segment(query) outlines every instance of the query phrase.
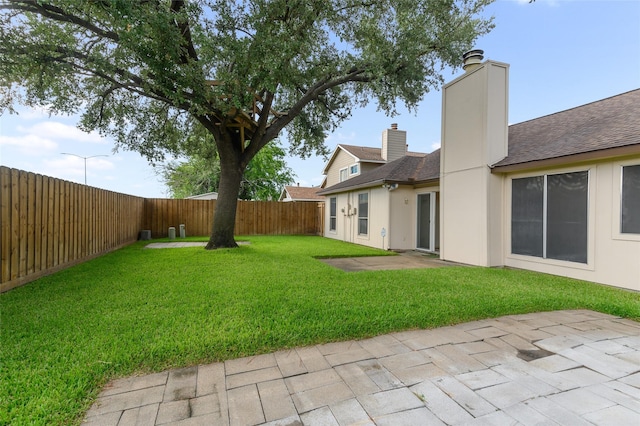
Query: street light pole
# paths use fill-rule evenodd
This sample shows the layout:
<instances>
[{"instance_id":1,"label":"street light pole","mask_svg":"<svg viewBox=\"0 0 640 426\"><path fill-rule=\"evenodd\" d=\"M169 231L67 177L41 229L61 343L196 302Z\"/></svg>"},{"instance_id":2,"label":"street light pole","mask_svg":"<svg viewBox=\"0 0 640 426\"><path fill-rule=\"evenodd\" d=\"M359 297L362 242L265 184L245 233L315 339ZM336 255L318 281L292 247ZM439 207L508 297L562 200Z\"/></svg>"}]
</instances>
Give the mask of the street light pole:
<instances>
[{"instance_id":1,"label":"street light pole","mask_svg":"<svg viewBox=\"0 0 640 426\"><path fill-rule=\"evenodd\" d=\"M84 183L86 186L87 182L87 159L98 157L108 157L108 155L104 155L104 154L100 155L86 156L86 157L71 153L60 153L63 155L69 155L74 156L80 158L84 160Z\"/></svg>"}]
</instances>

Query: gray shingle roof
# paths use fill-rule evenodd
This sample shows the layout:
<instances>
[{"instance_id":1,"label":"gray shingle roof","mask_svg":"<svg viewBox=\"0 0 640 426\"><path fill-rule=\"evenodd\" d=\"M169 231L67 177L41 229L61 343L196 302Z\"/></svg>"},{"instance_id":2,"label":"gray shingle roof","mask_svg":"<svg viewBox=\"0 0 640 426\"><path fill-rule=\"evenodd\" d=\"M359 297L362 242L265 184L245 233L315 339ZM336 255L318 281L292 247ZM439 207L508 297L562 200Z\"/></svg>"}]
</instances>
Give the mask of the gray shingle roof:
<instances>
[{"instance_id":1,"label":"gray shingle roof","mask_svg":"<svg viewBox=\"0 0 640 426\"><path fill-rule=\"evenodd\" d=\"M640 89L632 91L567 110L509 126L509 149L507 157L494 165L494 167L519 164L633 145L640 144Z\"/></svg>"},{"instance_id":2,"label":"gray shingle roof","mask_svg":"<svg viewBox=\"0 0 640 426\"><path fill-rule=\"evenodd\" d=\"M618 95L574 108L509 126L508 135L509 155L491 167L502 167L520 165L525 166L529 163L587 153L605 152L610 149L637 146L640 153L640 88ZM336 185L319 192L324 195L386 183L414 184L439 179L440 171L440 149L429 154L410 153L406 156ZM354 149L354 154L361 158L368 153L373 157L381 149L341 145L346 149Z\"/></svg>"},{"instance_id":3,"label":"gray shingle roof","mask_svg":"<svg viewBox=\"0 0 640 426\"><path fill-rule=\"evenodd\" d=\"M311 187L289 186L285 186L285 190L289 195L291 199L296 200L322 200L325 198L316 194L321 189L318 187Z\"/></svg>"},{"instance_id":4,"label":"gray shingle roof","mask_svg":"<svg viewBox=\"0 0 640 426\"><path fill-rule=\"evenodd\" d=\"M350 145L340 144L341 147L359 159L361 161L382 162L386 161L381 157L382 149L380 148L367 147ZM408 151L407 154L409 156L424 156L425 153L414 152Z\"/></svg>"},{"instance_id":5,"label":"gray shingle roof","mask_svg":"<svg viewBox=\"0 0 640 426\"><path fill-rule=\"evenodd\" d=\"M352 189L368 187L385 183L415 184L439 178L440 160L440 151L439 149L429 154L413 155L407 155L396 160L383 165L375 169L327 188L318 193L324 195L341 192Z\"/></svg>"},{"instance_id":6,"label":"gray shingle roof","mask_svg":"<svg viewBox=\"0 0 640 426\"><path fill-rule=\"evenodd\" d=\"M381 155L381 148L376 148L359 146L340 144L342 148L362 161L384 162L384 161Z\"/></svg>"}]
</instances>

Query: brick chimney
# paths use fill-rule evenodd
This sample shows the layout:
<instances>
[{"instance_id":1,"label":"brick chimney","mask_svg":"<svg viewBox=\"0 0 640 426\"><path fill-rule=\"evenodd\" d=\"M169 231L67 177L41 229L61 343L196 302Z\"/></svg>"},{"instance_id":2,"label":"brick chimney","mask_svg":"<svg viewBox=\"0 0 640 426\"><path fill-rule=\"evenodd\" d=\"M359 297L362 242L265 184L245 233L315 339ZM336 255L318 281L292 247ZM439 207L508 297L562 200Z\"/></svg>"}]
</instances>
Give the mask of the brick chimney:
<instances>
[{"instance_id":1,"label":"brick chimney","mask_svg":"<svg viewBox=\"0 0 640 426\"><path fill-rule=\"evenodd\" d=\"M406 131L398 130L398 126L397 123L392 123L390 129L385 129L382 134L382 147L381 156L385 161L390 162L407 155Z\"/></svg>"}]
</instances>

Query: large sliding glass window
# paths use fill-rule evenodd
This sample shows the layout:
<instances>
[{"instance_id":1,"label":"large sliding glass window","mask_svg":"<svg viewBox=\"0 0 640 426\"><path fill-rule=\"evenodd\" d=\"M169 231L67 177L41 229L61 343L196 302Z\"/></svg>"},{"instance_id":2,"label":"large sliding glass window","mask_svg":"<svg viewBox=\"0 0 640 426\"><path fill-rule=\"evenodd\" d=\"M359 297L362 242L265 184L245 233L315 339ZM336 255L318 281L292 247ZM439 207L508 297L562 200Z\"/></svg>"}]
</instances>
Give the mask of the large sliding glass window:
<instances>
[{"instance_id":1,"label":"large sliding glass window","mask_svg":"<svg viewBox=\"0 0 640 426\"><path fill-rule=\"evenodd\" d=\"M548 258L583 263L587 263L587 241L588 179L588 172L578 172L547 176L547 220L546 257Z\"/></svg>"},{"instance_id":2,"label":"large sliding glass window","mask_svg":"<svg viewBox=\"0 0 640 426\"><path fill-rule=\"evenodd\" d=\"M538 257L583 263L587 263L588 195L588 171L530 177L512 180L512 196L511 245L512 253Z\"/></svg>"},{"instance_id":3,"label":"large sliding glass window","mask_svg":"<svg viewBox=\"0 0 640 426\"><path fill-rule=\"evenodd\" d=\"M331 231L336 231L337 221L337 201L336 197L331 197L330 200L330 208L329 229Z\"/></svg>"},{"instance_id":4,"label":"large sliding glass window","mask_svg":"<svg viewBox=\"0 0 640 426\"><path fill-rule=\"evenodd\" d=\"M640 234L640 165L634 165L632 166L626 166L622 168L622 183L621 206L621 233Z\"/></svg>"},{"instance_id":5,"label":"large sliding glass window","mask_svg":"<svg viewBox=\"0 0 640 426\"><path fill-rule=\"evenodd\" d=\"M368 235L368 193L362 193L358 195L358 235Z\"/></svg>"},{"instance_id":6,"label":"large sliding glass window","mask_svg":"<svg viewBox=\"0 0 640 426\"><path fill-rule=\"evenodd\" d=\"M512 184L512 207L511 230L512 253L539 257L543 257L543 242L544 180L544 176L536 176L536 177L513 179Z\"/></svg>"}]
</instances>

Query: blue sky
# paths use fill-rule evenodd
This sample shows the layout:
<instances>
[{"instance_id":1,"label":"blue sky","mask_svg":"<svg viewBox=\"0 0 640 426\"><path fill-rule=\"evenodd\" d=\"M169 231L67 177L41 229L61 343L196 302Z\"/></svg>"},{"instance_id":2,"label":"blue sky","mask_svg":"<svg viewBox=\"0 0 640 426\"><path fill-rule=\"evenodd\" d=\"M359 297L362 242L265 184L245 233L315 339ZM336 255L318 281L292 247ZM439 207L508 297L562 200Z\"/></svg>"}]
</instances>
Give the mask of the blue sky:
<instances>
[{"instance_id":1,"label":"blue sky","mask_svg":"<svg viewBox=\"0 0 640 426\"><path fill-rule=\"evenodd\" d=\"M475 47L485 51L485 58L510 63L509 123L516 123L570 108L635 89L640 88L640 0L538 0L532 4L525 0L499 0L488 7L486 13L495 17L496 28L477 42ZM19 116L6 114L0 116L0 164L80 183L84 182L84 159L60 154L65 152L83 156L109 154L87 160L87 183L92 186L144 197L166 197L167 191L153 168L138 153L122 151L113 154L113 143L96 135L83 133L75 128L76 117L49 117L45 111L19 109ZM382 130L397 122L399 129L406 130L409 150L429 153L440 145L441 91L433 91L426 94L416 113L401 110L397 117L388 117L377 111L374 104L359 110L325 141L332 150L338 143L380 147ZM290 157L287 162L297 175L297 181L304 186L316 186L321 183L325 158L298 159ZM461 74L461 70L445 70L445 80L449 81Z\"/></svg>"}]
</instances>

